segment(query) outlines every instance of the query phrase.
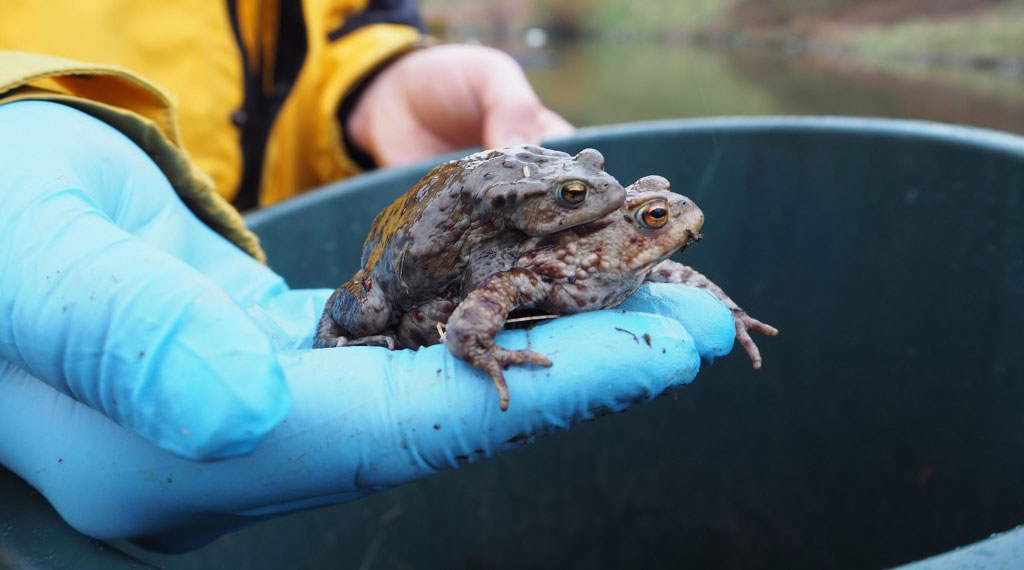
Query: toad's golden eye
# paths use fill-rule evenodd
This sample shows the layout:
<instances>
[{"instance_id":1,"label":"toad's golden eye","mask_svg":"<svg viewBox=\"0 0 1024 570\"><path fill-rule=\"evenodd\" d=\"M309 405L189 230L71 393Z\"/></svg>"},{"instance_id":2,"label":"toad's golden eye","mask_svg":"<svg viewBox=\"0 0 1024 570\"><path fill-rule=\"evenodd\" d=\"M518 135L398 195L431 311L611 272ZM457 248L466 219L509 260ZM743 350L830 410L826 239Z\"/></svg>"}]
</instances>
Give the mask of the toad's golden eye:
<instances>
[{"instance_id":1,"label":"toad's golden eye","mask_svg":"<svg viewBox=\"0 0 1024 570\"><path fill-rule=\"evenodd\" d=\"M587 198L588 192L588 188L583 182L577 181L570 181L561 186L558 193L559 198L565 203L569 205L577 205L581 203Z\"/></svg>"},{"instance_id":2,"label":"toad's golden eye","mask_svg":"<svg viewBox=\"0 0 1024 570\"><path fill-rule=\"evenodd\" d=\"M641 207L636 214L636 219L645 227L651 229L657 229L662 227L669 221L669 211L665 200L660 199L652 200Z\"/></svg>"}]
</instances>

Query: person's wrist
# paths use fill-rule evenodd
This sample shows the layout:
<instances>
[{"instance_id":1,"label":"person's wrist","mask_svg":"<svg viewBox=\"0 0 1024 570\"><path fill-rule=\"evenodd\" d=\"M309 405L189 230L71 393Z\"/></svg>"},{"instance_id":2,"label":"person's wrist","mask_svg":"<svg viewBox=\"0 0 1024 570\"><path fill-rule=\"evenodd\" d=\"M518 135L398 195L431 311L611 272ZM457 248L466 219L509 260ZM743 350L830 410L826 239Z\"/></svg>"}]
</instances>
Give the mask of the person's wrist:
<instances>
[{"instance_id":1,"label":"person's wrist","mask_svg":"<svg viewBox=\"0 0 1024 570\"><path fill-rule=\"evenodd\" d=\"M384 63L365 78L341 100L337 108L336 115L338 123L341 127L342 145L344 151L353 162L363 170L371 170L377 168L376 162L368 151L366 137L361 135L368 130L365 125L367 119L362 115L353 116L354 111L367 89L386 67L394 63L395 58Z\"/></svg>"}]
</instances>

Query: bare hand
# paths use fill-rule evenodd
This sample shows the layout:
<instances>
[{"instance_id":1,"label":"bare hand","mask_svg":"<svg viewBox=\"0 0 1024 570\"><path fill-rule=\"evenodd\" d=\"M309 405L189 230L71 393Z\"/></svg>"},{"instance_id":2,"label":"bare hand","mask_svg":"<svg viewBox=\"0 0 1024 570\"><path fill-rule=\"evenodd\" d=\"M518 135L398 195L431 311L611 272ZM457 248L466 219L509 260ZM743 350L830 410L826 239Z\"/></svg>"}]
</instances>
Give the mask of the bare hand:
<instances>
[{"instance_id":1,"label":"bare hand","mask_svg":"<svg viewBox=\"0 0 1024 570\"><path fill-rule=\"evenodd\" d=\"M560 116L542 105L517 62L504 52L483 46L449 45L433 47L409 53L383 70L364 91L348 119L346 128L351 140L373 158L379 166L396 166L431 156L476 145L492 148L527 143L538 143L543 138L570 134L574 128Z\"/></svg>"}]
</instances>

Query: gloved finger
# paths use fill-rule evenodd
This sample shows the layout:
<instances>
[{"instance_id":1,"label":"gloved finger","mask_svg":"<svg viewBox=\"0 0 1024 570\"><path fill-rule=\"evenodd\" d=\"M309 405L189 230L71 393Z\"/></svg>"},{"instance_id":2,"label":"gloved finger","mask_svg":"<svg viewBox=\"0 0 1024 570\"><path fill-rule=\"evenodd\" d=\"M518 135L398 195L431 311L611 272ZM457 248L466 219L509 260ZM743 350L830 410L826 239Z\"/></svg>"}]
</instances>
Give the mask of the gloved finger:
<instances>
[{"instance_id":1,"label":"gloved finger","mask_svg":"<svg viewBox=\"0 0 1024 570\"><path fill-rule=\"evenodd\" d=\"M706 362L730 352L734 342L734 333L730 333L732 317L722 303L706 290L678 284L649 283L640 288L636 293L617 307L621 310L663 315L679 321L694 336L698 353ZM291 289L260 306L248 308L250 315L274 341L276 347L284 349L298 349L311 347L316 324L321 315L324 304L332 291L328 289Z\"/></svg>"},{"instance_id":2,"label":"gloved finger","mask_svg":"<svg viewBox=\"0 0 1024 570\"><path fill-rule=\"evenodd\" d=\"M162 447L193 458L213 458L246 453L285 415L289 401L287 387L271 344L238 305L215 284L184 261L153 246L119 226L117 212L135 207L136 199L152 192L171 198L167 183L144 154L117 132L84 114L65 114L61 105L17 103L0 107L0 177L6 189L0 193L0 301L0 356ZM68 128L59 141L46 125L49 118ZM140 217L133 229L145 235L149 223ZM19 141L12 141L12 125Z\"/></svg>"},{"instance_id":3,"label":"gloved finger","mask_svg":"<svg viewBox=\"0 0 1024 570\"><path fill-rule=\"evenodd\" d=\"M552 367L514 366L504 372L512 395L508 411L502 412L494 385L486 374L455 358L443 344L416 350L389 351L379 347L353 347L295 352L283 358L295 399L294 414L257 449L256 456L283 448L293 455L310 429L330 437L317 439L317 446L329 440L339 452L317 467L353 484L344 491L364 493L395 485L509 450L533 438L655 398L692 380L700 365L690 335L676 321L652 315L599 311L558 319L527 330L505 331L498 336L498 344L509 350L529 349L545 354L553 361ZM321 487L320 495L341 490L336 487Z\"/></svg>"},{"instance_id":4,"label":"gloved finger","mask_svg":"<svg viewBox=\"0 0 1024 570\"><path fill-rule=\"evenodd\" d=\"M678 284L656 283L647 283L617 307L622 310L663 315L681 323L695 340L697 351L705 362L712 362L716 357L726 355L731 351L735 338L734 320L728 309L711 293L706 290Z\"/></svg>"},{"instance_id":5,"label":"gloved finger","mask_svg":"<svg viewBox=\"0 0 1024 570\"><path fill-rule=\"evenodd\" d=\"M74 193L95 209L94 215L106 217L110 223L137 237L141 242L187 262L242 305L258 302L287 288L281 278L210 229L184 205L160 170L140 148L111 126L68 106L42 101L21 101L0 106L0 170L5 191L0 193L0 211L10 218L36 203L67 193ZM39 231L57 230L56 221L39 220Z\"/></svg>"},{"instance_id":6,"label":"gloved finger","mask_svg":"<svg viewBox=\"0 0 1024 570\"><path fill-rule=\"evenodd\" d=\"M170 549L191 547L249 519L347 500L511 449L538 436L648 400L692 380L700 364L689 335L677 322L659 316L603 311L559 319L528 331L509 331L499 336L499 343L511 349L529 347L551 357L552 368L514 367L506 372L513 398L508 412L500 412L492 383L485 375L452 357L443 344L416 351L390 351L372 346L288 352L281 357L295 401L287 418L251 455L223 462L195 463L165 453L41 385L0 378L0 391L13 397L0 400L0 459L40 490L72 525L91 536L108 539L145 537L150 546ZM33 437L14 436L15 428Z\"/></svg>"},{"instance_id":7,"label":"gloved finger","mask_svg":"<svg viewBox=\"0 0 1024 570\"><path fill-rule=\"evenodd\" d=\"M703 359L709 362L730 352L734 342L734 329L732 316L720 301L706 290L688 286L675 284L650 283L645 285L617 308L621 310L663 315L679 321L694 337L697 350ZM332 291L328 289L297 289L288 291L259 306L249 307L248 312L280 349L300 349L311 347L316 324L321 315L324 304Z\"/></svg>"}]
</instances>

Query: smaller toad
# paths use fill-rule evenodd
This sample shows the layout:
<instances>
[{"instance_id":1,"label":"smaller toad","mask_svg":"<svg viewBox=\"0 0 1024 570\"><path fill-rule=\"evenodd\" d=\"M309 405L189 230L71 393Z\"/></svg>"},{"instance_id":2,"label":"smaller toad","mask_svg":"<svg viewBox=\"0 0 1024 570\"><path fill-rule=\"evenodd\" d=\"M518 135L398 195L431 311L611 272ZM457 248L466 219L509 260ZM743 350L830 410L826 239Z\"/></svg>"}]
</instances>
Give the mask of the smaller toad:
<instances>
[{"instance_id":1,"label":"smaller toad","mask_svg":"<svg viewBox=\"0 0 1024 570\"><path fill-rule=\"evenodd\" d=\"M556 233L524 241L515 263L510 269L493 273L467 294L448 319L445 342L454 355L487 373L498 389L502 411L508 408L509 392L501 370L508 365L529 363L550 366L552 362L546 356L529 350L508 350L496 345L495 336L504 326L509 313L517 309L532 309L555 314L566 314L615 307L646 282L680 283L706 289L720 299L731 311L735 319L736 338L749 354L755 369L761 366L761 356L749 333L750 329L774 337L776 329L751 317L726 295L723 290L692 268L666 259L672 254L698 240L704 216L701 211L689 198L670 192L668 180L659 176L647 176L628 187L626 201L620 209L592 222Z\"/></svg>"}]
</instances>

